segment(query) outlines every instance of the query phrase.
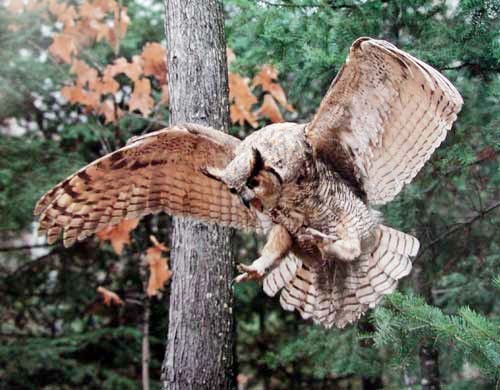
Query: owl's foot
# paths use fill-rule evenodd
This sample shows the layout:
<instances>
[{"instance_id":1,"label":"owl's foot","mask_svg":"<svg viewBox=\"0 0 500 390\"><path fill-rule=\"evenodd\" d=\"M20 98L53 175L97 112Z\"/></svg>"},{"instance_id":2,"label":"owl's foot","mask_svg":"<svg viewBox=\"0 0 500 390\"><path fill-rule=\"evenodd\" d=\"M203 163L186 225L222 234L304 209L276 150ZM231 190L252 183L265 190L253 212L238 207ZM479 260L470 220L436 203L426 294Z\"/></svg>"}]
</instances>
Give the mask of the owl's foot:
<instances>
[{"instance_id":1,"label":"owl's foot","mask_svg":"<svg viewBox=\"0 0 500 390\"><path fill-rule=\"evenodd\" d=\"M233 280L237 283L254 280L258 281L262 279L266 275L268 268L268 263L272 264L272 260L266 259L262 257L254 261L251 265L239 264L237 267L238 271L242 273Z\"/></svg>"},{"instance_id":2,"label":"owl's foot","mask_svg":"<svg viewBox=\"0 0 500 390\"><path fill-rule=\"evenodd\" d=\"M352 261L358 258L361 254L361 244L359 239L355 238L345 239L339 240L333 243L327 243L321 250L321 251L329 254L340 260L347 261Z\"/></svg>"},{"instance_id":3,"label":"owl's foot","mask_svg":"<svg viewBox=\"0 0 500 390\"><path fill-rule=\"evenodd\" d=\"M292 240L290 235L286 229L280 225L275 225L270 231L267 242L262 251L262 255L249 266L241 264L238 266L238 270L243 273L237 276L234 281L237 283L244 281L255 280L261 280L266 274L269 269L287 255L292 246Z\"/></svg>"},{"instance_id":4,"label":"owl's foot","mask_svg":"<svg viewBox=\"0 0 500 390\"><path fill-rule=\"evenodd\" d=\"M358 237L350 237L342 238L332 235L327 235L313 228L306 228L304 234L299 238L313 240L321 254L323 259L333 258L345 261L351 261L357 259L361 254L361 243Z\"/></svg>"}]
</instances>

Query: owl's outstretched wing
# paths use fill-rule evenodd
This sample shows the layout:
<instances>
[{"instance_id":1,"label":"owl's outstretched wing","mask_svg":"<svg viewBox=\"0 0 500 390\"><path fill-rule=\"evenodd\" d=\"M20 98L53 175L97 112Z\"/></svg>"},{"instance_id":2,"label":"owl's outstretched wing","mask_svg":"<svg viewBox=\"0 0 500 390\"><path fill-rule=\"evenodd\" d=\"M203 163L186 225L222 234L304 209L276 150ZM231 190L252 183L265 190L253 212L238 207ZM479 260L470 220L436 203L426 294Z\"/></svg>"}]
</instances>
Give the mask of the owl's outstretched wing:
<instances>
[{"instance_id":1,"label":"owl's outstretched wing","mask_svg":"<svg viewBox=\"0 0 500 390\"><path fill-rule=\"evenodd\" d=\"M224 168L234 157L234 151L240 140L216 130L197 125L184 125L161 130L136 139L126 146L95 161L69 177L50 190L38 201L34 213L39 216L39 232L47 234L49 243L55 242L63 232L64 246L70 246L77 240L81 240L109 225L114 225L125 219L137 218L152 213L163 211L173 215L191 216L203 221L216 223L240 229L262 231L259 219L252 210L246 209L236 195L231 194L224 184L203 174L202 170L206 167Z\"/></svg>"},{"instance_id":2,"label":"owl's outstretched wing","mask_svg":"<svg viewBox=\"0 0 500 390\"><path fill-rule=\"evenodd\" d=\"M384 204L391 200L399 193L403 186L411 181L443 140L457 117L463 103L461 96L449 80L430 66L385 41L359 37L353 44L346 62L334 80L311 123L307 126L306 134L317 156L325 160L349 182L372 204Z\"/></svg>"}]
</instances>

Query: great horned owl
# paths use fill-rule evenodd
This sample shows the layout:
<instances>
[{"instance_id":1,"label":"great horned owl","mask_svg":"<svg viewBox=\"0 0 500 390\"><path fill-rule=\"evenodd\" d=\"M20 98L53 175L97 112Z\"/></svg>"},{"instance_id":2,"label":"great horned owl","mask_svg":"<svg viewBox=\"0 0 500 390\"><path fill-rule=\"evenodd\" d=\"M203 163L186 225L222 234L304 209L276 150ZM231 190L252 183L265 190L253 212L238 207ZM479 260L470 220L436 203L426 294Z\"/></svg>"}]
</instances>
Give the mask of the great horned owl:
<instances>
[{"instance_id":1,"label":"great horned owl","mask_svg":"<svg viewBox=\"0 0 500 390\"><path fill-rule=\"evenodd\" d=\"M384 295L395 290L398 280L410 272L412 256L417 254L419 243L416 238L383 225L379 214L371 206L384 204L393 199L414 177L445 137L462 106L462 98L450 82L436 70L385 41L361 38L353 43L346 62L336 77L311 122L306 124L284 123L271 125L255 132L242 141L216 130L193 124L175 126L131 140L127 146L97 160L66 179L45 194L36 205L35 214L40 215L40 231L48 234L48 243L53 243L62 232L65 247L110 225L160 211L175 215L190 216L204 221L269 234L261 257L248 266L241 264L237 281L263 279L263 290L272 297L281 291L280 302L285 310L297 310L301 315L327 327L334 325L341 327L358 319L368 308L376 305Z\"/></svg>"}]
</instances>

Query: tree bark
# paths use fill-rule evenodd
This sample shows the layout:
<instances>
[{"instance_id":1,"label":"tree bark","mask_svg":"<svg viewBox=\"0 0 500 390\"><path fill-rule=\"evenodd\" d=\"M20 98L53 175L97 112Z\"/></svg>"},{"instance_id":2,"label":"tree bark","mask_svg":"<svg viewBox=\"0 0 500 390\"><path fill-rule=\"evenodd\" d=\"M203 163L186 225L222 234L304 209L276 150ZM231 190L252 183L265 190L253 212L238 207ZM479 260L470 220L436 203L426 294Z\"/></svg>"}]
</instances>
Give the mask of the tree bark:
<instances>
[{"instance_id":1,"label":"tree bark","mask_svg":"<svg viewBox=\"0 0 500 390\"><path fill-rule=\"evenodd\" d=\"M231 244L232 230L213 225L207 225L182 218L174 218L171 256L173 273L169 313L168 341L162 371L162 389L230 389L233 385L233 298L231 286L233 275L233 268ZM166 30L168 65L168 83L170 102L170 124L192 122L226 130L229 125L227 69L222 4L216 0L165 0L166 12Z\"/></svg>"}]
</instances>

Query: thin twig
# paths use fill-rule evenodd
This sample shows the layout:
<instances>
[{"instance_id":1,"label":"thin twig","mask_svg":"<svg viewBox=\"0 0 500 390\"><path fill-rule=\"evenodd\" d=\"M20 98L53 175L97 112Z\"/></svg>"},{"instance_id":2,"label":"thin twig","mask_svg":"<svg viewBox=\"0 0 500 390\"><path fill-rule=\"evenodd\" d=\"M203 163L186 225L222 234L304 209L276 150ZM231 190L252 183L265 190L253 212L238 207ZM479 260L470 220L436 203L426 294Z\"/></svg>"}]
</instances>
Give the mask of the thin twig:
<instances>
[{"instance_id":1,"label":"thin twig","mask_svg":"<svg viewBox=\"0 0 500 390\"><path fill-rule=\"evenodd\" d=\"M46 243L44 244L36 244L28 245L12 246L0 247L0 252L16 251L23 250L39 248L44 248L52 246Z\"/></svg>"},{"instance_id":2,"label":"thin twig","mask_svg":"<svg viewBox=\"0 0 500 390\"><path fill-rule=\"evenodd\" d=\"M478 213L475 216L464 222L455 224L454 227L446 231L433 240L426 246L422 249L420 251L418 255L414 261L416 261L423 256L424 253L443 240L454 233L467 227L471 225L491 212L500 207L500 200L492 205Z\"/></svg>"}]
</instances>

